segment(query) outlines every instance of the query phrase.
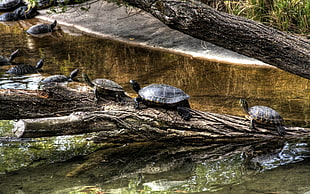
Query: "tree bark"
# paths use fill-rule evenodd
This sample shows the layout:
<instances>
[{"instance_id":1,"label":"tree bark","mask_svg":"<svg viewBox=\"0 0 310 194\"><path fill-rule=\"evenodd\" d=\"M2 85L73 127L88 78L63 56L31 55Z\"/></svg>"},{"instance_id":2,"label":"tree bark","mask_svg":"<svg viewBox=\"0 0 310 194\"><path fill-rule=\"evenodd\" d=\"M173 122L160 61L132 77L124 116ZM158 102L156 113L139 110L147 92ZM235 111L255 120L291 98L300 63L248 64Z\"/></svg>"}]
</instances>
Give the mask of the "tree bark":
<instances>
[{"instance_id":1,"label":"tree bark","mask_svg":"<svg viewBox=\"0 0 310 194\"><path fill-rule=\"evenodd\" d=\"M93 141L118 142L167 141L175 141L195 143L218 142L238 142L251 141L259 139L266 139L281 138L274 127L262 126L258 126L257 129L250 129L248 121L241 117L235 116L204 112L191 109L192 117L190 121L185 121L178 115L177 111L160 108L145 108L137 110L133 108L133 101L130 97L126 97L123 102L116 102L109 99L105 100L102 98L99 104L95 102L93 93L75 91L65 87L57 86L41 91L7 90L0 90L0 97L1 107L0 111L1 119L24 119L17 122L13 130L15 136L22 138L27 137L37 137L76 134L102 131L96 137ZM295 127L286 127L287 134L284 138L295 138L303 136L309 136L310 129L299 128ZM13 114L10 112L17 113L18 118ZM16 106L22 101L22 105ZM51 106L46 107L47 103Z\"/></svg>"},{"instance_id":2,"label":"tree bark","mask_svg":"<svg viewBox=\"0 0 310 194\"><path fill-rule=\"evenodd\" d=\"M217 11L206 5L200 2L193 0L179 1L181 0L123 0L126 2L148 12L171 28L177 30L194 37L214 44L236 52L262 61L268 64L272 65L289 72L310 79L310 42L293 35L282 32L275 29L251 20Z\"/></svg>"}]
</instances>

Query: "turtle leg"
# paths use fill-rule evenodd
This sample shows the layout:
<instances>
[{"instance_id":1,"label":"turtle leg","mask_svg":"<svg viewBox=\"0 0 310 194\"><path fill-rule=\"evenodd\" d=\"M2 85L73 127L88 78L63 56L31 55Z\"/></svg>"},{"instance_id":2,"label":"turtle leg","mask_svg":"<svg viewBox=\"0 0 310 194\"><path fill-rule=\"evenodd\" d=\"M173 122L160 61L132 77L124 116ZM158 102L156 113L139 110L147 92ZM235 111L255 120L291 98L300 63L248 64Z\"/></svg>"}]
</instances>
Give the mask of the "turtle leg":
<instances>
[{"instance_id":1,"label":"turtle leg","mask_svg":"<svg viewBox=\"0 0 310 194\"><path fill-rule=\"evenodd\" d=\"M277 130L280 136L284 136L285 134L285 127L281 125L278 125L277 128Z\"/></svg>"},{"instance_id":2,"label":"turtle leg","mask_svg":"<svg viewBox=\"0 0 310 194\"><path fill-rule=\"evenodd\" d=\"M142 98L141 97L138 97L134 98L134 108L139 109L139 104L142 100Z\"/></svg>"},{"instance_id":3,"label":"turtle leg","mask_svg":"<svg viewBox=\"0 0 310 194\"><path fill-rule=\"evenodd\" d=\"M255 129L255 123L254 119L252 119L250 120L250 124L249 128L251 129Z\"/></svg>"},{"instance_id":4,"label":"turtle leg","mask_svg":"<svg viewBox=\"0 0 310 194\"><path fill-rule=\"evenodd\" d=\"M180 106L178 107L177 108L178 113L184 120L189 121L191 117L191 115L189 109L185 107Z\"/></svg>"},{"instance_id":5,"label":"turtle leg","mask_svg":"<svg viewBox=\"0 0 310 194\"><path fill-rule=\"evenodd\" d=\"M99 97L100 99L99 93L96 87L94 90L95 100L98 104L99 100Z\"/></svg>"}]
</instances>

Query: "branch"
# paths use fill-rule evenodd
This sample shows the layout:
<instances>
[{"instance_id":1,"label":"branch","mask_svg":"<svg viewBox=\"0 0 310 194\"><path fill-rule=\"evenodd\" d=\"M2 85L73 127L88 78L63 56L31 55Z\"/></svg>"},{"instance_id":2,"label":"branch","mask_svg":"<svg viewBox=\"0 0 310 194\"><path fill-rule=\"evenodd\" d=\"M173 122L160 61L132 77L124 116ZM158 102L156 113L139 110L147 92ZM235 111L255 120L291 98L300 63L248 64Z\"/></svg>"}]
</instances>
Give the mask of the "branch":
<instances>
[{"instance_id":1,"label":"branch","mask_svg":"<svg viewBox=\"0 0 310 194\"><path fill-rule=\"evenodd\" d=\"M289 72L310 79L310 46L309 42L293 35L285 33L251 20L241 17L234 16L226 13L220 12L200 2L193 0L182 1L178 0L123 0L130 4L148 12L171 28L177 30L194 37L214 44L236 52L259 60Z\"/></svg>"}]
</instances>

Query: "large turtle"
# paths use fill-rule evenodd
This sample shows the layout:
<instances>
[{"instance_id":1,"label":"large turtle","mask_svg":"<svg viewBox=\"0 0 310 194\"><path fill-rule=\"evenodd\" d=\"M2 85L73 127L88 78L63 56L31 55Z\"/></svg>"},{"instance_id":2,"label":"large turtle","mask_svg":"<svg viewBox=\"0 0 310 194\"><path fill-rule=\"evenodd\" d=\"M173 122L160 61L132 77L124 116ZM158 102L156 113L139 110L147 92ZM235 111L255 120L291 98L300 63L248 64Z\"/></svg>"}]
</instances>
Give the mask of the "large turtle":
<instances>
[{"instance_id":1,"label":"large turtle","mask_svg":"<svg viewBox=\"0 0 310 194\"><path fill-rule=\"evenodd\" d=\"M37 15L39 14L39 13L35 7L22 6L18 8L13 11L13 13L15 13L17 15L18 19L29 19L33 18Z\"/></svg>"},{"instance_id":2,"label":"large turtle","mask_svg":"<svg viewBox=\"0 0 310 194\"><path fill-rule=\"evenodd\" d=\"M7 65L11 65L13 60L17 57L22 55L21 51L19 49L15 50L15 51L11 53L9 58L3 57L5 56L0 56L0 66Z\"/></svg>"},{"instance_id":3,"label":"large turtle","mask_svg":"<svg viewBox=\"0 0 310 194\"><path fill-rule=\"evenodd\" d=\"M72 79L78 75L79 69L76 69L72 71L69 77L64 75L56 75L50 76L46 78L41 81L43 83L50 83L55 82L53 83L58 82L58 83L61 82L68 82L72 81Z\"/></svg>"},{"instance_id":4,"label":"large turtle","mask_svg":"<svg viewBox=\"0 0 310 194\"><path fill-rule=\"evenodd\" d=\"M137 81L133 80L129 80L133 88L137 93L138 95L139 96L135 98L135 103L134 107L139 109L139 103L141 102L147 106L161 106L163 107L176 109L181 117L185 120L190 120L191 116L189 109L190 107L188 100L190 96L180 89L169 85L163 84L152 84L145 87L141 89L140 86Z\"/></svg>"},{"instance_id":5,"label":"large turtle","mask_svg":"<svg viewBox=\"0 0 310 194\"><path fill-rule=\"evenodd\" d=\"M34 66L26 64L17 65L13 67L7 71L5 72L7 73L17 75L22 75L26 74L37 73L39 68L40 69L43 65L44 63L44 59L42 59L37 62L36 66Z\"/></svg>"},{"instance_id":6,"label":"large turtle","mask_svg":"<svg viewBox=\"0 0 310 194\"><path fill-rule=\"evenodd\" d=\"M53 23L49 24L38 24L31 27L26 31L29 34L35 36L39 36L39 35L53 32L55 27L56 27L57 23L56 19Z\"/></svg>"},{"instance_id":7,"label":"large turtle","mask_svg":"<svg viewBox=\"0 0 310 194\"><path fill-rule=\"evenodd\" d=\"M17 21L19 19L18 15L14 12L6 12L8 13L4 13L0 15L0 21L2 22L13 21Z\"/></svg>"},{"instance_id":8,"label":"large turtle","mask_svg":"<svg viewBox=\"0 0 310 194\"><path fill-rule=\"evenodd\" d=\"M268 125L276 126L278 132L280 136L284 136L285 134L285 128L283 125L283 119L278 112L277 113L274 109L264 106L254 106L249 108L248 105L247 101L243 99L240 99L239 103L243 109L247 119L250 120L250 128L254 129L255 127L255 122Z\"/></svg>"},{"instance_id":9,"label":"large turtle","mask_svg":"<svg viewBox=\"0 0 310 194\"><path fill-rule=\"evenodd\" d=\"M82 75L85 81L90 87L94 88L95 100L99 102L99 98L101 94L102 95L115 98L119 101L123 100L122 99L122 97L126 96L125 92L122 86L111 80L105 79L96 79L91 81L87 75L83 73Z\"/></svg>"},{"instance_id":10,"label":"large turtle","mask_svg":"<svg viewBox=\"0 0 310 194\"><path fill-rule=\"evenodd\" d=\"M19 6L20 6L22 2L20 1L22 0L4 0L0 1L0 12L4 12L13 10Z\"/></svg>"}]
</instances>

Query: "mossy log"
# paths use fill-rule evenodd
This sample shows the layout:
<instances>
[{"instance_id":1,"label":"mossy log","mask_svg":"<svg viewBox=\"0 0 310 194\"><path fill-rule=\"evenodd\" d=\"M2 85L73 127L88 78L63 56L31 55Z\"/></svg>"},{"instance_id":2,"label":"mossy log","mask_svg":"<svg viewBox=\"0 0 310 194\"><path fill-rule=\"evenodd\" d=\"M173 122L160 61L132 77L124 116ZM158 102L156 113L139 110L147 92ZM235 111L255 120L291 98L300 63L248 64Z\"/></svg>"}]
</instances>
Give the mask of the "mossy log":
<instances>
[{"instance_id":1,"label":"mossy log","mask_svg":"<svg viewBox=\"0 0 310 194\"><path fill-rule=\"evenodd\" d=\"M101 99L100 103L94 102L94 94L89 92L80 92L61 86L57 86L37 91L13 90L0 90L0 97L1 107L0 111L1 119L21 119L15 125L13 132L18 137L37 137L76 134L92 132L99 132L94 139L95 141L114 142L132 142L155 141L175 141L195 143L216 142L228 142L251 141L259 139L265 139L282 138L278 134L276 129L272 127L260 126L255 129L249 129L249 123L245 118L231 115L227 115L191 110L193 118L189 121L185 121L178 115L177 111L162 109L164 108L145 108L137 110L133 108L133 101L130 97L126 97L123 102L116 102L111 99ZM303 136L309 136L310 129L294 127L286 127L287 134L284 138L295 138Z\"/></svg>"},{"instance_id":2,"label":"mossy log","mask_svg":"<svg viewBox=\"0 0 310 194\"><path fill-rule=\"evenodd\" d=\"M171 28L197 38L250 57L260 60L268 64L289 72L310 79L310 42L293 35L283 32L257 22L241 17L235 16L222 12L216 10L203 3L193 0L179 1L181 0L124 0L124 1L149 13Z\"/></svg>"}]
</instances>

